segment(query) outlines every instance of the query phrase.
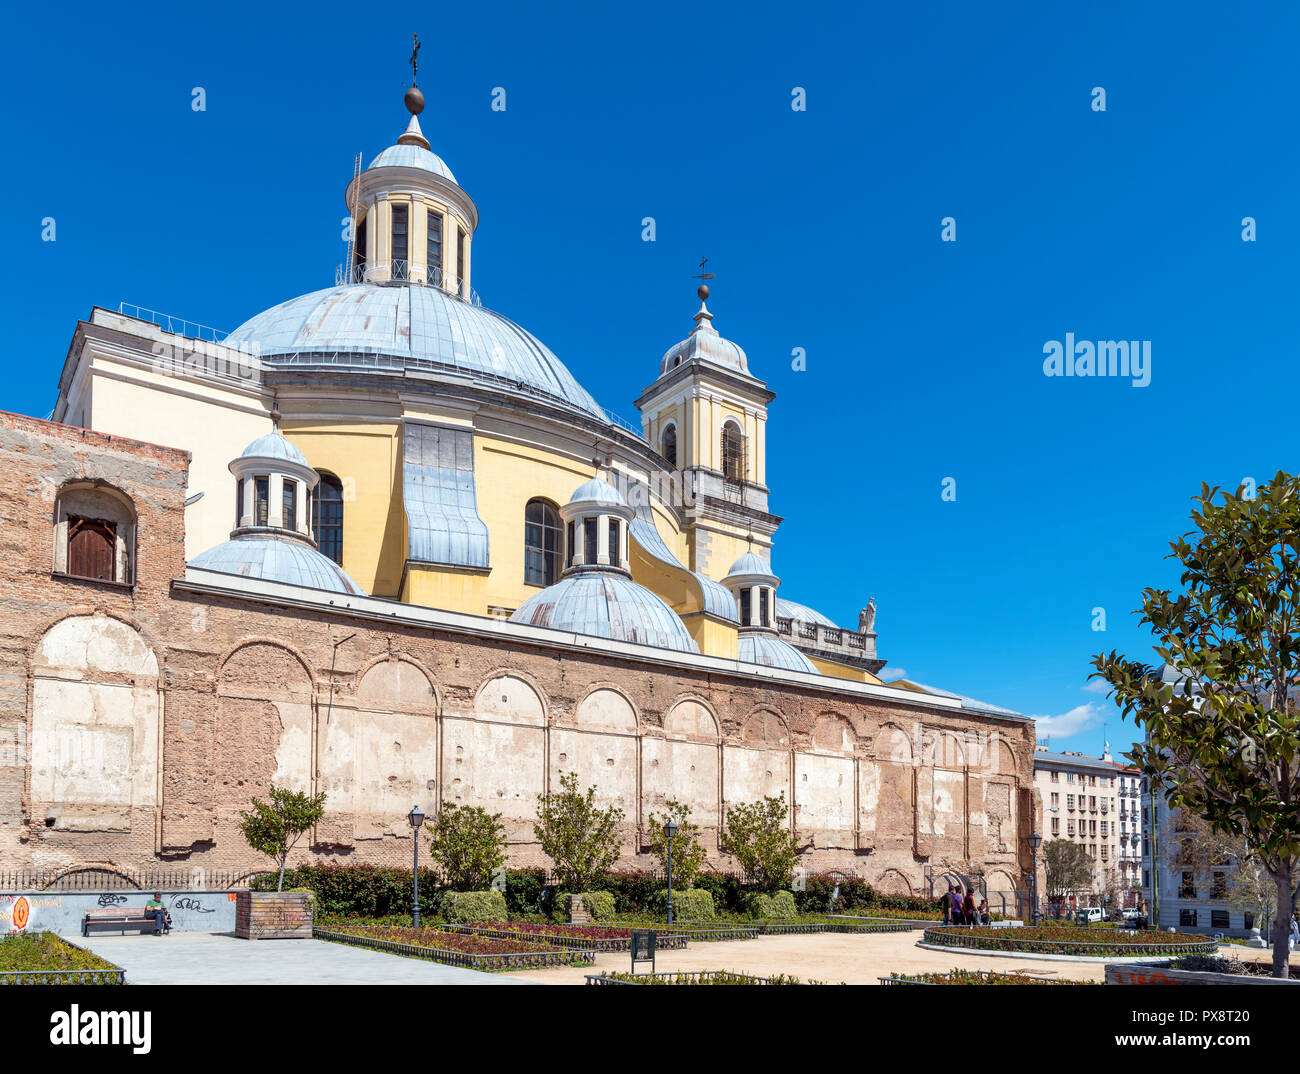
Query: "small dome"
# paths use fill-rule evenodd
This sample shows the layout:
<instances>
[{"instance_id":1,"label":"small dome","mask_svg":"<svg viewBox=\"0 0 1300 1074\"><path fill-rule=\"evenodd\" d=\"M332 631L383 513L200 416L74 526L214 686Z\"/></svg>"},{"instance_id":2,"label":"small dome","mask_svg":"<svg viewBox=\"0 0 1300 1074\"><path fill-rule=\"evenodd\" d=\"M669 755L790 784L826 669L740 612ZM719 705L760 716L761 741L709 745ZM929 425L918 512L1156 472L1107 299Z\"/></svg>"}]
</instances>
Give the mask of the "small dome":
<instances>
[{"instance_id":1,"label":"small dome","mask_svg":"<svg viewBox=\"0 0 1300 1074\"><path fill-rule=\"evenodd\" d=\"M310 465L301 451L278 432L271 432L251 442L244 450L238 458L263 458L290 462L305 467Z\"/></svg>"},{"instance_id":2,"label":"small dome","mask_svg":"<svg viewBox=\"0 0 1300 1074\"><path fill-rule=\"evenodd\" d=\"M742 633L739 638L739 660L743 663L749 663L788 670L818 674L817 669L805 655L788 643L773 635L764 633Z\"/></svg>"},{"instance_id":3,"label":"small dome","mask_svg":"<svg viewBox=\"0 0 1300 1074\"><path fill-rule=\"evenodd\" d=\"M190 567L227 574L279 582L332 592L355 595L364 595L362 588L340 567L326 556L305 544L269 536L248 535L227 541L201 553L189 562Z\"/></svg>"},{"instance_id":4,"label":"small dome","mask_svg":"<svg viewBox=\"0 0 1300 1074\"><path fill-rule=\"evenodd\" d=\"M776 617L790 619L801 622L817 624L833 629L837 628L837 624L828 617L817 611L804 605L788 600L778 596L776 600Z\"/></svg>"},{"instance_id":5,"label":"small dome","mask_svg":"<svg viewBox=\"0 0 1300 1074\"><path fill-rule=\"evenodd\" d=\"M406 167L431 172L456 185L456 179L444 161L430 150L417 145L399 144L390 147L381 152L372 162L367 170L386 167Z\"/></svg>"},{"instance_id":6,"label":"small dome","mask_svg":"<svg viewBox=\"0 0 1300 1074\"><path fill-rule=\"evenodd\" d=\"M712 316L702 299L700 309L695 316L696 327L687 338L667 350L661 361L661 375L666 374L677 366L697 358L748 374L747 356L739 345L721 336L711 325Z\"/></svg>"},{"instance_id":7,"label":"small dome","mask_svg":"<svg viewBox=\"0 0 1300 1074\"><path fill-rule=\"evenodd\" d=\"M593 478L577 489L567 502L571 504L590 502L605 503L622 507L626 507L627 503L618 490L600 478Z\"/></svg>"},{"instance_id":8,"label":"small dome","mask_svg":"<svg viewBox=\"0 0 1300 1074\"><path fill-rule=\"evenodd\" d=\"M747 552L738 559L731 567L724 580L735 577L752 576L774 577L769 563L753 552Z\"/></svg>"},{"instance_id":9,"label":"small dome","mask_svg":"<svg viewBox=\"0 0 1300 1074\"><path fill-rule=\"evenodd\" d=\"M510 617L510 622L635 643L685 652L699 652L682 619L657 595L620 574L611 572L574 573L525 601Z\"/></svg>"}]
</instances>

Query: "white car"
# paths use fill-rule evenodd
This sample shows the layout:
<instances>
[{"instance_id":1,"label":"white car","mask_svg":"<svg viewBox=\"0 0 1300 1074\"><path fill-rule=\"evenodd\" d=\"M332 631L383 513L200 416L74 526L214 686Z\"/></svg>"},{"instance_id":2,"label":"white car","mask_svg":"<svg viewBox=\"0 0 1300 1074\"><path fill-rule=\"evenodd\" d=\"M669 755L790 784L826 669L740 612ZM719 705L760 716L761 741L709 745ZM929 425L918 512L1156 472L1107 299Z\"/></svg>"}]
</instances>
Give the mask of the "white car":
<instances>
[{"instance_id":1,"label":"white car","mask_svg":"<svg viewBox=\"0 0 1300 1074\"><path fill-rule=\"evenodd\" d=\"M1102 909L1098 907L1090 907L1077 910L1075 916L1076 923L1085 923L1100 922L1104 920L1104 915Z\"/></svg>"}]
</instances>

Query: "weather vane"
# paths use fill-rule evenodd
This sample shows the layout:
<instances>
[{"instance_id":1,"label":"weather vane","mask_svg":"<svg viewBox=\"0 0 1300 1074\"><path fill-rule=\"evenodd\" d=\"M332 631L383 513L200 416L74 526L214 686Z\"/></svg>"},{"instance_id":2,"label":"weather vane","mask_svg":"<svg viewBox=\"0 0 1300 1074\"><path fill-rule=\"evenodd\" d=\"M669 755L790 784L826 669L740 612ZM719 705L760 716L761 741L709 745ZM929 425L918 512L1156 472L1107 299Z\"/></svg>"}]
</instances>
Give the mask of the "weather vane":
<instances>
[{"instance_id":1,"label":"weather vane","mask_svg":"<svg viewBox=\"0 0 1300 1074\"><path fill-rule=\"evenodd\" d=\"M413 50L409 62L413 69L412 86L416 85L418 81L418 55L421 45L417 34L413 34Z\"/></svg>"},{"instance_id":2,"label":"weather vane","mask_svg":"<svg viewBox=\"0 0 1300 1074\"><path fill-rule=\"evenodd\" d=\"M709 259L703 255L699 266L701 270L700 274L691 277L703 280L707 280L715 278L715 273L708 272L704 271Z\"/></svg>"}]
</instances>

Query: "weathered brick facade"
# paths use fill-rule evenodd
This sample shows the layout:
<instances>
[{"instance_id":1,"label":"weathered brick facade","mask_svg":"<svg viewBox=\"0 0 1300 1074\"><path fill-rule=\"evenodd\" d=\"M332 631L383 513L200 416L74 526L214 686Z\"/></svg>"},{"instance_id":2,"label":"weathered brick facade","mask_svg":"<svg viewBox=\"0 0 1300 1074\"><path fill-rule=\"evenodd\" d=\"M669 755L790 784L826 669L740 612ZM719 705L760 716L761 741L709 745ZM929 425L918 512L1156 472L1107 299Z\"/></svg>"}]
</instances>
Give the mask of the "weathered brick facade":
<instances>
[{"instance_id":1,"label":"weathered brick facade","mask_svg":"<svg viewBox=\"0 0 1300 1074\"><path fill-rule=\"evenodd\" d=\"M406 864L411 850L405 814L416 801L429 813L448 800L481 805L504 815L514 863L545 865L530 827L538 793L570 769L626 811L626 865L642 865L650 815L670 796L690 803L714 865L728 867L716 836L726 805L784 791L809 871L839 868L898 892L929 890L929 879L947 871L983 875L993 891L1019 887L1029 864L1025 840L1033 821L1033 723L944 704L944 699L830 680L820 687L743 672L732 662L642 650L369 599L331 605L332 595L189 572L184 561L185 453L11 415L0 417L0 857L8 867L52 868L91 864L138 869L163 864L210 869L265 868L236 831L237 812L275 783L328 792L328 815L297 858ZM108 485L130 499L136 515L133 585L75 580L54 572L56 500L71 485L83 490Z\"/></svg>"}]
</instances>

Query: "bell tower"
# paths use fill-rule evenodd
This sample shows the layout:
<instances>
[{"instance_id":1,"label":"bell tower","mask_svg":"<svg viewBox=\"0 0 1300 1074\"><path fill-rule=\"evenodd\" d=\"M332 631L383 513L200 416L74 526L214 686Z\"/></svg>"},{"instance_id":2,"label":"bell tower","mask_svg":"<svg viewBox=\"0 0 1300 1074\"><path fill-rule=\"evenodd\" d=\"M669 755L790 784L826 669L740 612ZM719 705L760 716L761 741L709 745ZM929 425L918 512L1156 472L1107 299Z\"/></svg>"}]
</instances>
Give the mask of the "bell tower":
<instances>
[{"instance_id":1,"label":"bell tower","mask_svg":"<svg viewBox=\"0 0 1300 1074\"><path fill-rule=\"evenodd\" d=\"M643 435L664 460L665 470L680 475L681 504L688 536L692 570L720 581L730 567L753 543L766 552L780 519L768 513L765 477L765 430L768 405L776 395L750 373L744 349L717 333L706 303L710 292L706 283L696 290L700 301L692 332L663 355L659 376L635 402L642 415Z\"/></svg>"}]
</instances>

